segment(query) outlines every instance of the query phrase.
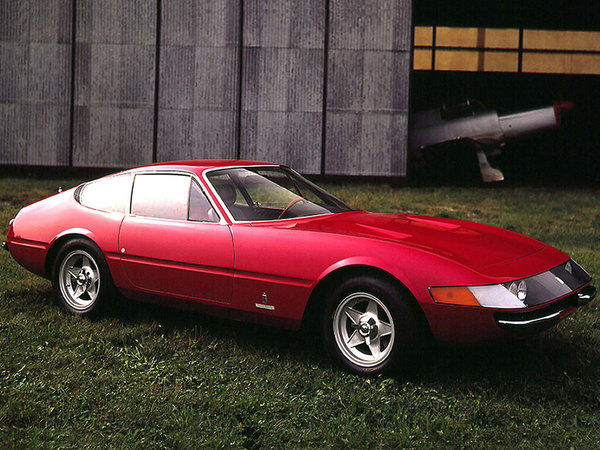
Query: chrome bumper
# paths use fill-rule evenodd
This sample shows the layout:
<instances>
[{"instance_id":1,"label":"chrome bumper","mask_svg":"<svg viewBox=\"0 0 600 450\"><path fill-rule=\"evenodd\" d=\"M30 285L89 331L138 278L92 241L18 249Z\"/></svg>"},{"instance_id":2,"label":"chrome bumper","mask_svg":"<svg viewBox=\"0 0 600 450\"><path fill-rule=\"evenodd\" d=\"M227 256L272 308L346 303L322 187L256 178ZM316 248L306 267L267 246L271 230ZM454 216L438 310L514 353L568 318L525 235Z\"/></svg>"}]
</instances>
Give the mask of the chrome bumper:
<instances>
[{"instance_id":1,"label":"chrome bumper","mask_svg":"<svg viewBox=\"0 0 600 450\"><path fill-rule=\"evenodd\" d=\"M590 285L587 286L577 293L577 299L576 306L582 306L588 303L595 298L597 290L595 286Z\"/></svg>"},{"instance_id":2,"label":"chrome bumper","mask_svg":"<svg viewBox=\"0 0 600 450\"><path fill-rule=\"evenodd\" d=\"M568 308L583 306L593 300L596 295L596 289L593 285L588 285L575 294L569 296L547 307L536 310L523 313L499 313L495 314L496 321L501 328L510 329L518 329L541 328L549 327L561 319L561 314Z\"/></svg>"},{"instance_id":3,"label":"chrome bumper","mask_svg":"<svg viewBox=\"0 0 600 450\"><path fill-rule=\"evenodd\" d=\"M533 325L547 322L551 322L560 318L560 314L565 310L562 310L557 312L544 316L536 318L523 320L499 319L497 320L498 324L507 327L525 327Z\"/></svg>"}]
</instances>

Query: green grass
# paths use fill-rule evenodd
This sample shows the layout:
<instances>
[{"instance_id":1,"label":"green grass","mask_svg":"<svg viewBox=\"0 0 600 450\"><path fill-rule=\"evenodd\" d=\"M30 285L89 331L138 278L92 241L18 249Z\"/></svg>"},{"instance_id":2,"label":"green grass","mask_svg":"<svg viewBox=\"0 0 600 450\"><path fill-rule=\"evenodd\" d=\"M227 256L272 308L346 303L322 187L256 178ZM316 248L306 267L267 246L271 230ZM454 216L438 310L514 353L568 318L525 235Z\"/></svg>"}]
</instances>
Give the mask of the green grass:
<instances>
[{"instance_id":1,"label":"green grass","mask_svg":"<svg viewBox=\"0 0 600 450\"><path fill-rule=\"evenodd\" d=\"M319 342L308 335L223 320L146 305L130 304L92 321L68 316L54 303L50 283L24 270L5 252L0 252L0 447L230 447L243 448L302 447L486 447L588 448L600 446L600 319L597 300L535 339L515 344L485 348L433 349L405 370L391 377L363 378L340 370L323 355ZM490 223L533 236L570 253L599 280L600 274L600 191L525 189L392 188L384 185L362 184L325 186L353 206L375 211L423 213ZM76 185L76 180L1 179L0 184L0 234L5 235L8 221L21 206L55 191L57 185Z\"/></svg>"}]
</instances>

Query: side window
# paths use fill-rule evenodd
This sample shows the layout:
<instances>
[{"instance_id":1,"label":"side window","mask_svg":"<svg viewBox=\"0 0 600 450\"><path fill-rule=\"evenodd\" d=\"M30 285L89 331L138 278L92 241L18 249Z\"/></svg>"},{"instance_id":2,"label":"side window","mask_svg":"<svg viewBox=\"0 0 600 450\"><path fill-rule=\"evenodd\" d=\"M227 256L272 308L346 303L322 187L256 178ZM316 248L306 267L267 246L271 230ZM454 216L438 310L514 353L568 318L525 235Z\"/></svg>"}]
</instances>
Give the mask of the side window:
<instances>
[{"instance_id":1,"label":"side window","mask_svg":"<svg viewBox=\"0 0 600 450\"><path fill-rule=\"evenodd\" d=\"M196 182L192 182L190 192L189 215L189 220L193 221L214 222L218 222L219 218L201 189Z\"/></svg>"},{"instance_id":2,"label":"side window","mask_svg":"<svg viewBox=\"0 0 600 450\"><path fill-rule=\"evenodd\" d=\"M237 186L233 182L230 176L226 173L221 174L217 173L211 173L209 176L209 180L214 187L222 201L227 205L238 204L247 205L242 194Z\"/></svg>"},{"instance_id":3,"label":"side window","mask_svg":"<svg viewBox=\"0 0 600 450\"><path fill-rule=\"evenodd\" d=\"M131 193L131 189L133 177L131 174L120 174L103 178L84 184L76 192L76 199L84 206L94 209L111 212L125 213L128 211Z\"/></svg>"},{"instance_id":4,"label":"side window","mask_svg":"<svg viewBox=\"0 0 600 450\"><path fill-rule=\"evenodd\" d=\"M188 201L190 193L190 177L185 175L157 174L136 174L134 184L132 198L131 213L135 215L159 218L181 220L187 220L188 216Z\"/></svg>"},{"instance_id":5,"label":"side window","mask_svg":"<svg viewBox=\"0 0 600 450\"><path fill-rule=\"evenodd\" d=\"M252 212L242 193L232 180L231 176L227 173L209 173L209 179L216 192L232 216L236 220L248 220L251 216Z\"/></svg>"}]
</instances>

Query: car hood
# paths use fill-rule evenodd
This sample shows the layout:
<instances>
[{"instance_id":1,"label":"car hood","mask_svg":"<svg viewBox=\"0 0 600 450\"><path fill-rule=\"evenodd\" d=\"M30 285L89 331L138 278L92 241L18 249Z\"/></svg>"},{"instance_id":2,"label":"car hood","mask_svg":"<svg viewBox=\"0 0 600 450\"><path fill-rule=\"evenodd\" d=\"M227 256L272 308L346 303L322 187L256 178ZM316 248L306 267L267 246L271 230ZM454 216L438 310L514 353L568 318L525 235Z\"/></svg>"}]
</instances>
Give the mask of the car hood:
<instances>
[{"instance_id":1,"label":"car hood","mask_svg":"<svg viewBox=\"0 0 600 450\"><path fill-rule=\"evenodd\" d=\"M500 228L472 222L424 216L395 214L382 214L357 211L322 217L318 220L297 223L296 227L328 232L389 241L402 245L420 249L452 260L474 269L479 269L515 260L537 252L544 248L545 244L534 239Z\"/></svg>"}]
</instances>

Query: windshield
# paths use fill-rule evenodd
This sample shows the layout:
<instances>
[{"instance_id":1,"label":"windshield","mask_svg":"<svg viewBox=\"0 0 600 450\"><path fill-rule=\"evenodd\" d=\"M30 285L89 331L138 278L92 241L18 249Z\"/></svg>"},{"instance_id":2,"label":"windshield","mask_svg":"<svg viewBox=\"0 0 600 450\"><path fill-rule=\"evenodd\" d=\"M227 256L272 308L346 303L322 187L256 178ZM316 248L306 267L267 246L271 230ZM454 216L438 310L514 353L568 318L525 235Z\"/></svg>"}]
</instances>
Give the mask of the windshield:
<instances>
[{"instance_id":1,"label":"windshield","mask_svg":"<svg viewBox=\"0 0 600 450\"><path fill-rule=\"evenodd\" d=\"M207 178L235 221L249 221L272 220L303 217L350 211L350 207L291 170L283 167L251 167L247 168L234 168L215 170L208 173Z\"/></svg>"}]
</instances>

